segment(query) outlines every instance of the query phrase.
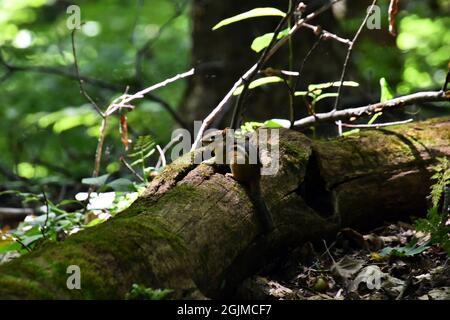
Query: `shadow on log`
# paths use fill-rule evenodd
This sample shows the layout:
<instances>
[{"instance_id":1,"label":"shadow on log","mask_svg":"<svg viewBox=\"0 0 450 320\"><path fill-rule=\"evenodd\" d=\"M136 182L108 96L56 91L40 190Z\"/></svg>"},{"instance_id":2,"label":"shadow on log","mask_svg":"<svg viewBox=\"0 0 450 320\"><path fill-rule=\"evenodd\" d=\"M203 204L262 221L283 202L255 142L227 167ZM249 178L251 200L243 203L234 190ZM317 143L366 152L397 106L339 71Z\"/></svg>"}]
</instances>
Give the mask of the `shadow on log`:
<instances>
[{"instance_id":1,"label":"shadow on log","mask_svg":"<svg viewBox=\"0 0 450 320\"><path fill-rule=\"evenodd\" d=\"M371 130L347 137L331 140L311 141L299 132L282 130L278 141L280 150L280 167L276 175L262 177L263 195L273 215L275 230L269 234L264 234L248 195L242 186L214 166L193 164L193 154L187 154L165 169L131 207L103 224L80 232L59 243L48 243L33 252L0 267L0 299L123 299L134 282L148 287L174 289L172 298L222 298L231 296L243 279L256 272L282 252L301 243L332 236L342 227L349 226L364 228L372 227L384 221L408 215L419 215L425 212L430 182L430 167L437 156L450 157L450 119L435 119L430 121L381 130ZM70 265L78 265L81 271L81 290L69 290L65 284L69 275L65 272Z\"/></svg>"}]
</instances>

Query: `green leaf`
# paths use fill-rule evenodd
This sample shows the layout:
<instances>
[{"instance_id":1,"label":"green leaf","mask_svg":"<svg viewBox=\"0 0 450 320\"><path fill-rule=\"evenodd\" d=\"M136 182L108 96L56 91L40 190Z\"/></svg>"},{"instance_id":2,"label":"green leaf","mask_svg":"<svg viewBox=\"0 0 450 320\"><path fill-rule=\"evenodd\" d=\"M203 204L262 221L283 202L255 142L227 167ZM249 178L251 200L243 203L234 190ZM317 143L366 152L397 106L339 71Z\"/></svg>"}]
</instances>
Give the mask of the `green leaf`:
<instances>
[{"instance_id":1,"label":"green leaf","mask_svg":"<svg viewBox=\"0 0 450 320\"><path fill-rule=\"evenodd\" d=\"M137 191L136 187L134 186L133 182L128 179L122 178L120 178L108 183L108 186L115 190L116 191L121 191L125 192L130 191Z\"/></svg>"},{"instance_id":2,"label":"green leaf","mask_svg":"<svg viewBox=\"0 0 450 320\"><path fill-rule=\"evenodd\" d=\"M104 219L96 218L94 219L87 224L86 227L91 227L102 223L107 220Z\"/></svg>"},{"instance_id":3,"label":"green leaf","mask_svg":"<svg viewBox=\"0 0 450 320\"><path fill-rule=\"evenodd\" d=\"M348 136L359 133L360 131L360 129L352 129L354 130L350 130L345 132L344 131L342 135L344 136Z\"/></svg>"},{"instance_id":4,"label":"green leaf","mask_svg":"<svg viewBox=\"0 0 450 320\"><path fill-rule=\"evenodd\" d=\"M398 246L394 247L387 247L381 250L380 252L380 256L384 257L389 256L398 256L396 257L413 256L419 254L431 247L426 244L425 244L418 246L417 247L416 240L413 240L412 242L403 247Z\"/></svg>"},{"instance_id":5,"label":"green leaf","mask_svg":"<svg viewBox=\"0 0 450 320\"><path fill-rule=\"evenodd\" d=\"M384 77L380 79L381 95L380 102L385 102L394 98L394 96L393 92L388 83L386 79Z\"/></svg>"},{"instance_id":6,"label":"green leaf","mask_svg":"<svg viewBox=\"0 0 450 320\"><path fill-rule=\"evenodd\" d=\"M86 178L82 179L82 183L84 184L98 186L104 186L107 180L110 175L108 174L104 174L106 175L98 176L100 177Z\"/></svg>"},{"instance_id":7,"label":"green leaf","mask_svg":"<svg viewBox=\"0 0 450 320\"><path fill-rule=\"evenodd\" d=\"M271 76L267 77L261 78L251 82L248 88L251 89L252 89L265 85L273 83L277 83L285 81L281 78L276 76ZM243 90L244 86L242 86L244 85L240 86L234 91L233 95L235 95L236 96L241 94Z\"/></svg>"},{"instance_id":8,"label":"green leaf","mask_svg":"<svg viewBox=\"0 0 450 320\"><path fill-rule=\"evenodd\" d=\"M274 33L267 33L254 39L250 48L254 51L258 53L265 49L270 43L274 37ZM285 29L281 31L280 31L277 37L277 40L281 39L288 35L289 33L289 29Z\"/></svg>"},{"instance_id":9,"label":"green leaf","mask_svg":"<svg viewBox=\"0 0 450 320\"><path fill-rule=\"evenodd\" d=\"M314 101L317 102L323 99L328 98L337 97L338 94L336 93L324 93L326 94L322 94L317 97Z\"/></svg>"},{"instance_id":10,"label":"green leaf","mask_svg":"<svg viewBox=\"0 0 450 320\"><path fill-rule=\"evenodd\" d=\"M263 8L256 8L246 12L237 15L223 20L214 26L212 30L216 30L224 26L240 21L247 19L258 17L269 16L276 16L285 17L286 14L280 10L275 8L269 7L265 7Z\"/></svg>"},{"instance_id":11,"label":"green leaf","mask_svg":"<svg viewBox=\"0 0 450 320\"><path fill-rule=\"evenodd\" d=\"M38 234L26 237L22 240L22 243L26 246L28 246L38 240L44 237L43 236L41 233Z\"/></svg>"},{"instance_id":12,"label":"green leaf","mask_svg":"<svg viewBox=\"0 0 450 320\"><path fill-rule=\"evenodd\" d=\"M306 91L297 91L293 94L296 96L305 96L309 93Z\"/></svg>"},{"instance_id":13,"label":"green leaf","mask_svg":"<svg viewBox=\"0 0 450 320\"><path fill-rule=\"evenodd\" d=\"M0 241L0 254L13 251L20 251L22 247L19 243L12 240L7 240L9 241Z\"/></svg>"},{"instance_id":14,"label":"green leaf","mask_svg":"<svg viewBox=\"0 0 450 320\"><path fill-rule=\"evenodd\" d=\"M382 115L382 112L379 112L374 115L372 117L368 122L369 125L373 124L376 120L378 117Z\"/></svg>"},{"instance_id":15,"label":"green leaf","mask_svg":"<svg viewBox=\"0 0 450 320\"><path fill-rule=\"evenodd\" d=\"M273 119L266 121L264 124L265 127L270 128L290 128L291 123L289 120L283 119Z\"/></svg>"}]
</instances>

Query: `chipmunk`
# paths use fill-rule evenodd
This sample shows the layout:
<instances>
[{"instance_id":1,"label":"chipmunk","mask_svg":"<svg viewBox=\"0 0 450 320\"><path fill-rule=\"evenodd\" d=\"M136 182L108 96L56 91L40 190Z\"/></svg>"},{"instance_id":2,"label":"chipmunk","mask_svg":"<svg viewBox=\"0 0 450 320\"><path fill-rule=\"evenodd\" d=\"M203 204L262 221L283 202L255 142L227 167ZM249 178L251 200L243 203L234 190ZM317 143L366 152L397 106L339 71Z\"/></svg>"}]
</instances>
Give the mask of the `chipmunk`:
<instances>
[{"instance_id":1,"label":"chipmunk","mask_svg":"<svg viewBox=\"0 0 450 320\"><path fill-rule=\"evenodd\" d=\"M226 128L223 130L218 130L206 136L202 139L202 145L208 147L210 152L214 154L214 158L208 159L203 163L220 165L224 164L228 165L231 171L231 176L237 181L245 186L248 190L249 196L259 215L265 231L270 232L273 228L272 216L262 196L260 181L261 179L261 164L257 148L252 144L248 135L236 141L232 130ZM225 163L227 159L230 163Z\"/></svg>"}]
</instances>

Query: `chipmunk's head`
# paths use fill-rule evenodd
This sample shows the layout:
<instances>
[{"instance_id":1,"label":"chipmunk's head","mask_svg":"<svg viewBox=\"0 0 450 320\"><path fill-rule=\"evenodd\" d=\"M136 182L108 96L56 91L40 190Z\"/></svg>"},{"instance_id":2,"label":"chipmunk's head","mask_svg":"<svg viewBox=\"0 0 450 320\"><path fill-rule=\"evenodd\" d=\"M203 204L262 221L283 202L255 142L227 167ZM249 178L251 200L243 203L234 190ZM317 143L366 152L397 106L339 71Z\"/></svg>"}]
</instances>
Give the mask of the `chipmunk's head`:
<instances>
[{"instance_id":1,"label":"chipmunk's head","mask_svg":"<svg viewBox=\"0 0 450 320\"><path fill-rule=\"evenodd\" d=\"M234 136L233 131L228 128L226 128L222 130L211 130L204 135L201 141L202 141L202 146L204 147L216 142L222 142L227 140L227 138L232 137Z\"/></svg>"}]
</instances>

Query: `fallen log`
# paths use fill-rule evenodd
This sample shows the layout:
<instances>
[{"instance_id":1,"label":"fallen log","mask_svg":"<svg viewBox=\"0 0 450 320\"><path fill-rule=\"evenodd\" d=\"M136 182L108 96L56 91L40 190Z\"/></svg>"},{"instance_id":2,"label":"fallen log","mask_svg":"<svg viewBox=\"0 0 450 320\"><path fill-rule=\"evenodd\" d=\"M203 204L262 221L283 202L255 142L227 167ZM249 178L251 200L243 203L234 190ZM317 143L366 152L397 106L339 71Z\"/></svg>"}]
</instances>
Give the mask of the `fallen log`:
<instances>
[{"instance_id":1,"label":"fallen log","mask_svg":"<svg viewBox=\"0 0 450 320\"><path fill-rule=\"evenodd\" d=\"M273 146L278 143L280 150L280 169L275 175L262 177L263 195L273 215L275 230L265 235L250 200L243 187L217 167L204 164L196 165L192 160L195 155L190 153L175 161L158 176L132 206L107 222L80 232L59 243L48 243L31 253L0 266L0 299L123 299L134 282L153 288L169 288L173 290L172 298L216 298L230 296L241 281L258 270L274 257L291 247L333 235L343 226L370 227L382 221L425 212L430 182L430 168L437 156L450 157L450 119L444 118L380 130L368 130L352 136L329 140L312 141L297 131L281 130L279 141L269 141ZM67 268L71 265L79 266L81 273L81 290L68 290L66 283L68 277Z\"/></svg>"}]
</instances>

